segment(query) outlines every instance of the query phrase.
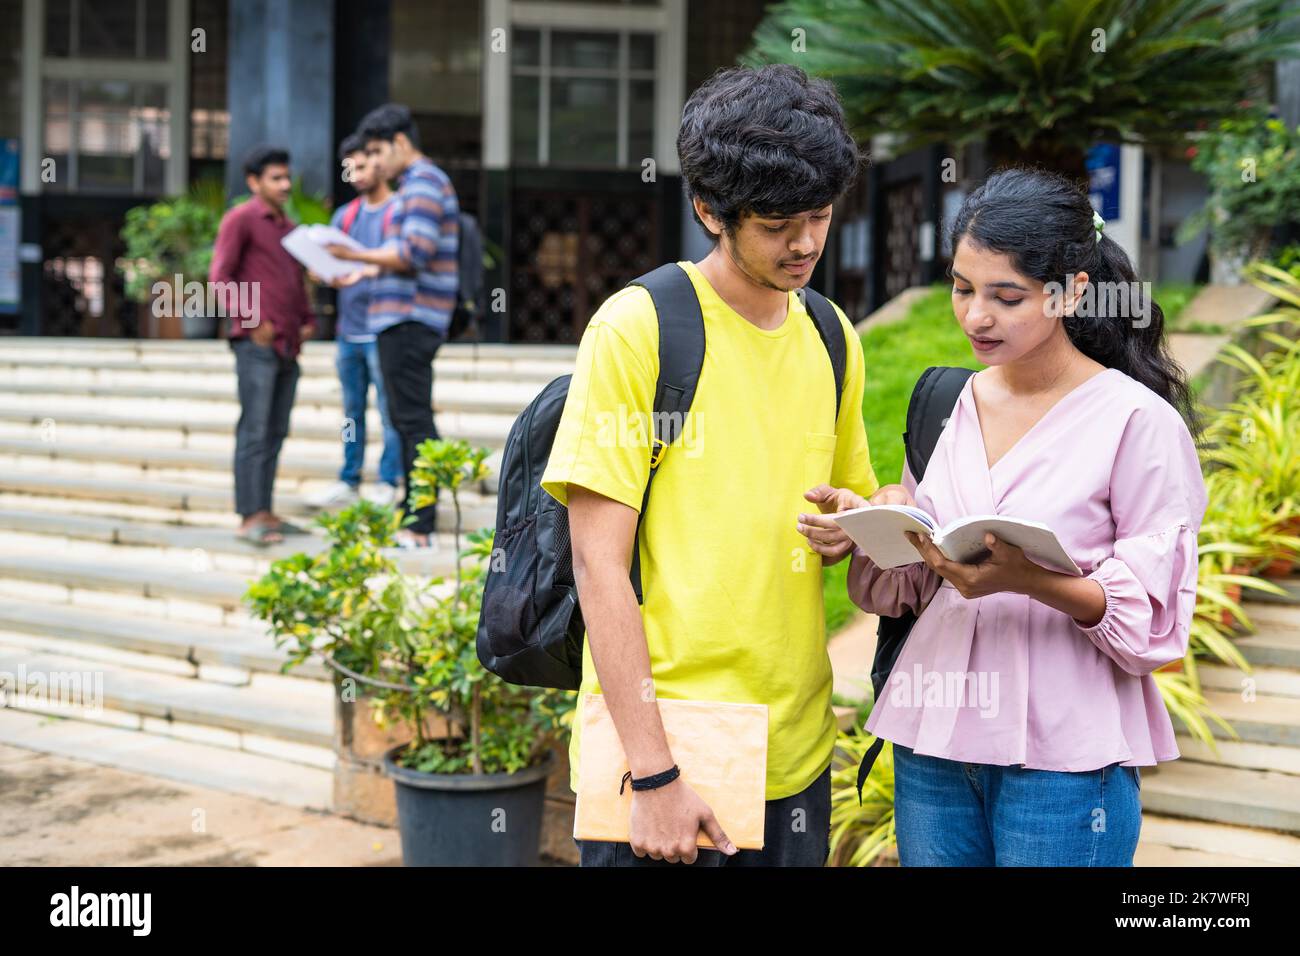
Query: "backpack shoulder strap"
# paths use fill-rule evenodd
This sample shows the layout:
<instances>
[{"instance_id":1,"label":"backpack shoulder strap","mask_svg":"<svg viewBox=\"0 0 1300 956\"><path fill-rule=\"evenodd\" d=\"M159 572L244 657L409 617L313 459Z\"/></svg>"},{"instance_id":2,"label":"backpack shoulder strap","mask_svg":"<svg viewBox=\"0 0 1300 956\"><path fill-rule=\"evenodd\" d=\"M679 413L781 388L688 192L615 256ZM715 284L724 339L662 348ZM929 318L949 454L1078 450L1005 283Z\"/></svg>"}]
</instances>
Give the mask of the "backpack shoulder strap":
<instances>
[{"instance_id":1,"label":"backpack shoulder strap","mask_svg":"<svg viewBox=\"0 0 1300 956\"><path fill-rule=\"evenodd\" d=\"M931 455L964 387L974 370L960 367L928 367L919 378L909 400L906 418L906 430L903 436L908 465L917 482L922 480ZM887 636L905 638L915 620L914 615L908 614L900 618L880 617L878 654ZM866 751L858 769L856 787L860 805L863 790L872 769L883 747L884 739L877 737ZM879 692L873 672L873 689Z\"/></svg>"},{"instance_id":2,"label":"backpack shoulder strap","mask_svg":"<svg viewBox=\"0 0 1300 956\"><path fill-rule=\"evenodd\" d=\"M677 263L668 263L627 283L642 286L649 292L655 307L659 326L659 371L654 400L654 435L649 472L638 523L638 532L648 504L651 484L667 449L679 435L693 401L704 359L705 337L702 311L691 279ZM639 547L634 540L631 570L632 584L639 604L643 599L640 572Z\"/></svg>"},{"instance_id":3,"label":"backpack shoulder strap","mask_svg":"<svg viewBox=\"0 0 1300 956\"><path fill-rule=\"evenodd\" d=\"M926 369L918 379L909 401L903 438L908 465L917 482L922 480L931 455L964 387L974 370L960 367L931 367Z\"/></svg>"},{"instance_id":4,"label":"backpack shoulder strap","mask_svg":"<svg viewBox=\"0 0 1300 956\"><path fill-rule=\"evenodd\" d=\"M802 288L797 291L815 325L829 356L834 377L836 392L836 415L835 420L837 423L841 403L847 358L847 347L842 325L838 315L830 300L816 291L809 288Z\"/></svg>"},{"instance_id":5,"label":"backpack shoulder strap","mask_svg":"<svg viewBox=\"0 0 1300 956\"><path fill-rule=\"evenodd\" d=\"M358 216L362 201L361 197L357 196L345 206L340 224L341 231L347 234L351 235L351 229Z\"/></svg>"}]
</instances>

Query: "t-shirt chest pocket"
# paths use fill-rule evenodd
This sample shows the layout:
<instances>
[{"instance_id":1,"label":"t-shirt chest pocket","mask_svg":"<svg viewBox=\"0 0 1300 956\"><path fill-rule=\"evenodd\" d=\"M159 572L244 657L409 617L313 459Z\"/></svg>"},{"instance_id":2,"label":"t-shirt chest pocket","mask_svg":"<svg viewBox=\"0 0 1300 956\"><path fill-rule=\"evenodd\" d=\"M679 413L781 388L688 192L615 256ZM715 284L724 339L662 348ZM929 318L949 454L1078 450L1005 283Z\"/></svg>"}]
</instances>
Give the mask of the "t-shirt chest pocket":
<instances>
[{"instance_id":1,"label":"t-shirt chest pocket","mask_svg":"<svg viewBox=\"0 0 1300 956\"><path fill-rule=\"evenodd\" d=\"M805 437L803 482L805 491L819 484L830 483L837 439L835 434L806 432Z\"/></svg>"}]
</instances>

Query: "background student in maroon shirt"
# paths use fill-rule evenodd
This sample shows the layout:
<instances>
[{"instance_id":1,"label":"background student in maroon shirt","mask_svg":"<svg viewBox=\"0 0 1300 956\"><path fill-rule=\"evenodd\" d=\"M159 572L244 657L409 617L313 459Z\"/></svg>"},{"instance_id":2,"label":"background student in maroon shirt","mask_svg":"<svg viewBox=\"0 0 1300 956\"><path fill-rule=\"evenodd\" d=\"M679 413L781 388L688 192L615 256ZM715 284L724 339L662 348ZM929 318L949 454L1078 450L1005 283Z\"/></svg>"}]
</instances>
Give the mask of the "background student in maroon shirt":
<instances>
[{"instance_id":1,"label":"background student in maroon shirt","mask_svg":"<svg viewBox=\"0 0 1300 956\"><path fill-rule=\"evenodd\" d=\"M259 546L284 539L282 534L301 531L272 513L272 494L279 452L287 433L299 375L297 356L302 343L315 332L315 320L309 309L302 268L281 244L281 239L294 228L283 210L292 188L287 149L258 145L245 157L244 170L251 199L227 211L220 225L208 278L215 284L228 315L230 344L235 355L241 413L236 429L234 464L236 510L241 517L240 536Z\"/></svg>"}]
</instances>

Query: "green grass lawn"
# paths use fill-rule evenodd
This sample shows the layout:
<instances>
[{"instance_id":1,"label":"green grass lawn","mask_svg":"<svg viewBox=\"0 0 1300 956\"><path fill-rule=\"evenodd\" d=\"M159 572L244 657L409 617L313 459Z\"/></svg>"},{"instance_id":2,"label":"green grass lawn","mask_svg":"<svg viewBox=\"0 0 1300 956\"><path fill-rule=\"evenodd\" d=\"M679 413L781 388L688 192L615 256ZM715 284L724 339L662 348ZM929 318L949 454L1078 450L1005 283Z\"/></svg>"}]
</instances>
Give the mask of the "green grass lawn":
<instances>
[{"instance_id":1,"label":"green grass lawn","mask_svg":"<svg viewBox=\"0 0 1300 956\"><path fill-rule=\"evenodd\" d=\"M1157 283L1153 289L1153 298L1164 314L1166 330L1182 332L1215 333L1222 331L1220 327L1201 323L1194 325L1184 325L1181 321L1181 315L1187 305L1202 289L1202 285L1190 283Z\"/></svg>"},{"instance_id":2,"label":"green grass lawn","mask_svg":"<svg viewBox=\"0 0 1300 956\"><path fill-rule=\"evenodd\" d=\"M933 364L982 368L952 313L949 284L936 285L932 293L916 303L905 320L869 331L861 337L866 363L863 409L873 468L881 485L896 483L901 479L903 459L902 437L907 406L914 384L924 370ZM845 581L849 561L845 560L823 571L823 582L828 635L835 632L851 619L855 609L846 594Z\"/></svg>"}]
</instances>

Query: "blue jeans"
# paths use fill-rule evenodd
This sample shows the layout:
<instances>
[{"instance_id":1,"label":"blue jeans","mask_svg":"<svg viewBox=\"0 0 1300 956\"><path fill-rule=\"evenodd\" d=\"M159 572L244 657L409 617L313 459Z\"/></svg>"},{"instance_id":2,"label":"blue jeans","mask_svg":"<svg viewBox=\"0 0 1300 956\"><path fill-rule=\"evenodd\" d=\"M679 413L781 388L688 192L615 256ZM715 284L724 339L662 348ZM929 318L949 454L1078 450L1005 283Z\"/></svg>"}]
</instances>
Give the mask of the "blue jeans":
<instances>
[{"instance_id":1,"label":"blue jeans","mask_svg":"<svg viewBox=\"0 0 1300 956\"><path fill-rule=\"evenodd\" d=\"M1094 771L1064 772L961 762L920 754L894 743L895 818L900 864L904 866L1030 866L1131 867L1141 828L1140 771L1115 763Z\"/></svg>"},{"instance_id":2,"label":"blue jeans","mask_svg":"<svg viewBox=\"0 0 1300 956\"><path fill-rule=\"evenodd\" d=\"M342 388L344 416L352 425L351 434L344 437L344 463L338 479L354 487L360 485L366 440L366 424L367 398L370 385L375 384L379 410L384 432L383 450L379 466L379 477L382 482L396 486L402 477L400 437L391 422L379 363L377 343L360 343L338 340L336 354L336 366Z\"/></svg>"}]
</instances>

